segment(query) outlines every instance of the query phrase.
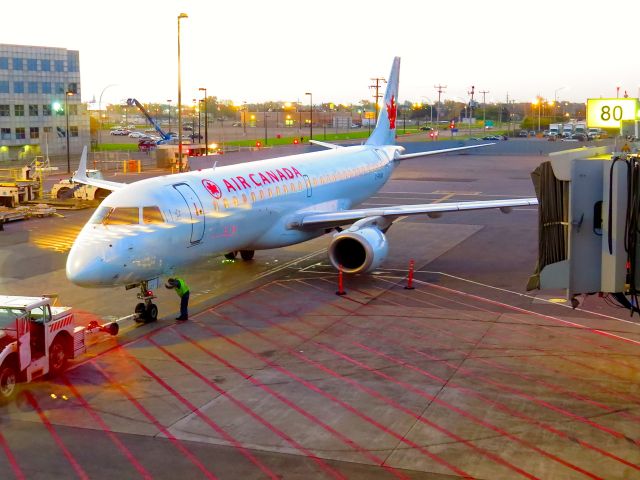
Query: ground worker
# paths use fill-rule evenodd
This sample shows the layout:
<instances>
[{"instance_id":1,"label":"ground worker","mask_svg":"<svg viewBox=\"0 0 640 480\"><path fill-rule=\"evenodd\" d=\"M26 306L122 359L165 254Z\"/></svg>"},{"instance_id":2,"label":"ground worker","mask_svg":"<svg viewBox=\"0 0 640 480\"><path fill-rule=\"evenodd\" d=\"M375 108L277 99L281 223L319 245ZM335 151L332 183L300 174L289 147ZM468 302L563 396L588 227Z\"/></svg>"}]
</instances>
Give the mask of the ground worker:
<instances>
[{"instance_id":1,"label":"ground worker","mask_svg":"<svg viewBox=\"0 0 640 480\"><path fill-rule=\"evenodd\" d=\"M175 320L184 321L188 320L188 305L189 297L190 293L189 288L184 280L180 278L176 277L169 278L165 286L168 289L175 289L177 293L181 299L180 306L180 315Z\"/></svg>"}]
</instances>

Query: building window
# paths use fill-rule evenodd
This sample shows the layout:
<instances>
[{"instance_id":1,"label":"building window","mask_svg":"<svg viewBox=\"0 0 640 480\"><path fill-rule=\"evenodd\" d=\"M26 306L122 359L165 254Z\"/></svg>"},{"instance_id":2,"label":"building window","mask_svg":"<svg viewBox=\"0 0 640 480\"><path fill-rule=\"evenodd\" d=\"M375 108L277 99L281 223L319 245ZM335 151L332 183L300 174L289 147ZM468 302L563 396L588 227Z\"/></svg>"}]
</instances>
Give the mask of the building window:
<instances>
[{"instance_id":1,"label":"building window","mask_svg":"<svg viewBox=\"0 0 640 480\"><path fill-rule=\"evenodd\" d=\"M16 139L21 140L19 139L24 139L26 138L25 129L24 127L19 127L17 128L16 129Z\"/></svg>"},{"instance_id":2,"label":"building window","mask_svg":"<svg viewBox=\"0 0 640 480\"><path fill-rule=\"evenodd\" d=\"M14 105L14 116L19 117L23 117L24 115L24 105Z\"/></svg>"},{"instance_id":3,"label":"building window","mask_svg":"<svg viewBox=\"0 0 640 480\"><path fill-rule=\"evenodd\" d=\"M67 54L67 71L70 72L78 72L79 70L79 52L77 51L68 51Z\"/></svg>"},{"instance_id":4,"label":"building window","mask_svg":"<svg viewBox=\"0 0 640 480\"><path fill-rule=\"evenodd\" d=\"M52 92L52 87L51 82L42 82L42 93L45 94L51 94Z\"/></svg>"},{"instance_id":5,"label":"building window","mask_svg":"<svg viewBox=\"0 0 640 480\"><path fill-rule=\"evenodd\" d=\"M9 93L9 82L6 80L0 80L0 93Z\"/></svg>"},{"instance_id":6,"label":"building window","mask_svg":"<svg viewBox=\"0 0 640 480\"><path fill-rule=\"evenodd\" d=\"M15 71L19 71L23 70L23 59L21 58L13 58L13 70Z\"/></svg>"},{"instance_id":7,"label":"building window","mask_svg":"<svg viewBox=\"0 0 640 480\"><path fill-rule=\"evenodd\" d=\"M39 106L36 104L30 104L29 107L29 116L38 116L39 114Z\"/></svg>"},{"instance_id":8,"label":"building window","mask_svg":"<svg viewBox=\"0 0 640 480\"><path fill-rule=\"evenodd\" d=\"M73 82L75 83L69 83L68 86L68 91L74 94L77 94L77 83Z\"/></svg>"},{"instance_id":9,"label":"building window","mask_svg":"<svg viewBox=\"0 0 640 480\"><path fill-rule=\"evenodd\" d=\"M30 71L37 71L37 60L35 59L27 59L27 70Z\"/></svg>"},{"instance_id":10,"label":"building window","mask_svg":"<svg viewBox=\"0 0 640 480\"><path fill-rule=\"evenodd\" d=\"M41 59L41 70L44 71L50 71L51 69L50 60L46 59L47 60L43 59L42 61Z\"/></svg>"},{"instance_id":11,"label":"building window","mask_svg":"<svg viewBox=\"0 0 640 480\"><path fill-rule=\"evenodd\" d=\"M62 60L55 60L54 63L54 68L55 72L63 72L64 70L64 65Z\"/></svg>"},{"instance_id":12,"label":"building window","mask_svg":"<svg viewBox=\"0 0 640 480\"><path fill-rule=\"evenodd\" d=\"M10 109L9 105L0 105L0 117L6 117L10 116Z\"/></svg>"},{"instance_id":13,"label":"building window","mask_svg":"<svg viewBox=\"0 0 640 480\"><path fill-rule=\"evenodd\" d=\"M58 82L56 82L55 85L55 93L58 94L64 94L65 92L64 87L64 83Z\"/></svg>"},{"instance_id":14,"label":"building window","mask_svg":"<svg viewBox=\"0 0 640 480\"><path fill-rule=\"evenodd\" d=\"M76 126L70 126L69 128L70 133L70 137L78 137L78 127Z\"/></svg>"},{"instance_id":15,"label":"building window","mask_svg":"<svg viewBox=\"0 0 640 480\"><path fill-rule=\"evenodd\" d=\"M30 127L30 139L38 139L39 137L39 127Z\"/></svg>"},{"instance_id":16,"label":"building window","mask_svg":"<svg viewBox=\"0 0 640 480\"><path fill-rule=\"evenodd\" d=\"M14 81L14 93L19 94L25 93L24 92L24 82L22 81Z\"/></svg>"},{"instance_id":17,"label":"building window","mask_svg":"<svg viewBox=\"0 0 640 480\"><path fill-rule=\"evenodd\" d=\"M43 132L46 133L51 133L52 131L52 127L50 126L46 127L43 127Z\"/></svg>"},{"instance_id":18,"label":"building window","mask_svg":"<svg viewBox=\"0 0 640 480\"><path fill-rule=\"evenodd\" d=\"M43 110L43 116L51 116L52 112L52 108L51 105L47 104L46 103L43 107L42 112Z\"/></svg>"},{"instance_id":19,"label":"building window","mask_svg":"<svg viewBox=\"0 0 640 480\"><path fill-rule=\"evenodd\" d=\"M0 69L4 70L8 70L8 58L6 57L0 57Z\"/></svg>"},{"instance_id":20,"label":"building window","mask_svg":"<svg viewBox=\"0 0 640 480\"><path fill-rule=\"evenodd\" d=\"M68 105L69 111L69 115L78 115L78 105L74 104L70 105Z\"/></svg>"},{"instance_id":21,"label":"building window","mask_svg":"<svg viewBox=\"0 0 640 480\"><path fill-rule=\"evenodd\" d=\"M38 82L28 82L28 93L31 94L37 94L38 92Z\"/></svg>"},{"instance_id":22,"label":"building window","mask_svg":"<svg viewBox=\"0 0 640 480\"><path fill-rule=\"evenodd\" d=\"M0 139L5 140L10 140L11 138L11 129L9 128L0 128Z\"/></svg>"}]
</instances>

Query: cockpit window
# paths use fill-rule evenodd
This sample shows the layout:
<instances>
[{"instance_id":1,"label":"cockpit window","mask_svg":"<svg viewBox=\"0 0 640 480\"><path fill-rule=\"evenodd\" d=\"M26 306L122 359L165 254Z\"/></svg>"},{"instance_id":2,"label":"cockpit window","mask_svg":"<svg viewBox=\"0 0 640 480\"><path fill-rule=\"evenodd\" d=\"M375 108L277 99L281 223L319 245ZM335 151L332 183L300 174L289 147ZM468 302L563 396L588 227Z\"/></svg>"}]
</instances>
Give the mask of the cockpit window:
<instances>
[{"instance_id":1,"label":"cockpit window","mask_svg":"<svg viewBox=\"0 0 640 480\"><path fill-rule=\"evenodd\" d=\"M117 207L112 209L112 210L105 219L103 223L106 225L124 225L139 224L139 207Z\"/></svg>"},{"instance_id":2,"label":"cockpit window","mask_svg":"<svg viewBox=\"0 0 640 480\"><path fill-rule=\"evenodd\" d=\"M111 207L103 206L99 206L93 215L90 220L90 223L95 224L102 224L112 209Z\"/></svg>"},{"instance_id":3,"label":"cockpit window","mask_svg":"<svg viewBox=\"0 0 640 480\"><path fill-rule=\"evenodd\" d=\"M89 222L93 224L116 225L126 225L139 224L139 207L113 207L101 206L96 211Z\"/></svg>"},{"instance_id":4,"label":"cockpit window","mask_svg":"<svg viewBox=\"0 0 640 480\"><path fill-rule=\"evenodd\" d=\"M164 223L163 217L159 207L155 206L144 206L143 209L143 223L148 224L160 224Z\"/></svg>"}]
</instances>

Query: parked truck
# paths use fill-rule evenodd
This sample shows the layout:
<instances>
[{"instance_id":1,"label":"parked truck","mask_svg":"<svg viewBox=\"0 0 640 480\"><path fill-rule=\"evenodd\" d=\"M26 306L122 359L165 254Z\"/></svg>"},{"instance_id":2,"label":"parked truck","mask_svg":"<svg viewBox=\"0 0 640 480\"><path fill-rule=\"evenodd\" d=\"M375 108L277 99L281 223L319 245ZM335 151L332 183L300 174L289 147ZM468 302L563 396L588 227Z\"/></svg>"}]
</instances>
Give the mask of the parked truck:
<instances>
[{"instance_id":1,"label":"parked truck","mask_svg":"<svg viewBox=\"0 0 640 480\"><path fill-rule=\"evenodd\" d=\"M572 123L565 123L563 126L562 132L562 136L565 138L570 138L572 134L573 136L575 125Z\"/></svg>"},{"instance_id":2,"label":"parked truck","mask_svg":"<svg viewBox=\"0 0 640 480\"><path fill-rule=\"evenodd\" d=\"M588 135L587 123L583 121L580 121L575 124L574 133L578 133L582 134L586 136Z\"/></svg>"},{"instance_id":3,"label":"parked truck","mask_svg":"<svg viewBox=\"0 0 640 480\"><path fill-rule=\"evenodd\" d=\"M55 375L64 371L69 360L73 359L86 352L87 336L99 332L104 332L117 336L119 329L118 323L114 322L106 325L99 325L94 320L86 327L76 325L71 307L54 306L50 297L6 296L0 295L0 403L7 403L17 394L18 383L27 383L46 375Z\"/></svg>"},{"instance_id":4,"label":"parked truck","mask_svg":"<svg viewBox=\"0 0 640 480\"><path fill-rule=\"evenodd\" d=\"M549 125L549 135L556 134L554 135L558 137L562 135L562 131L563 125L562 123L553 123Z\"/></svg>"},{"instance_id":5,"label":"parked truck","mask_svg":"<svg viewBox=\"0 0 640 480\"><path fill-rule=\"evenodd\" d=\"M112 192L105 189L89 185L86 185L72 182L70 179L64 179L54 184L51 190L51 198L66 199L74 198L82 200L102 200ZM88 177L101 180L103 178L102 174L99 170L89 169L86 172Z\"/></svg>"}]
</instances>

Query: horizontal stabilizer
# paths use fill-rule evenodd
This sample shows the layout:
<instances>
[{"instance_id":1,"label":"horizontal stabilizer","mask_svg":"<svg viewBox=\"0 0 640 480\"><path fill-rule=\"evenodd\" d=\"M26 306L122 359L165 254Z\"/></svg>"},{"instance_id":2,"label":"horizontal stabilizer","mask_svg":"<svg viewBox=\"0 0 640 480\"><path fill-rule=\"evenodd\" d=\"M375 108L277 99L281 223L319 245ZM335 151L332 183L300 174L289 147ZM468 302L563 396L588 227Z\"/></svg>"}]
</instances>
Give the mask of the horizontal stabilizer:
<instances>
[{"instance_id":1,"label":"horizontal stabilizer","mask_svg":"<svg viewBox=\"0 0 640 480\"><path fill-rule=\"evenodd\" d=\"M326 148L333 149L343 148L342 146L325 142L314 140L309 140L309 143L321 146Z\"/></svg>"}]
</instances>

